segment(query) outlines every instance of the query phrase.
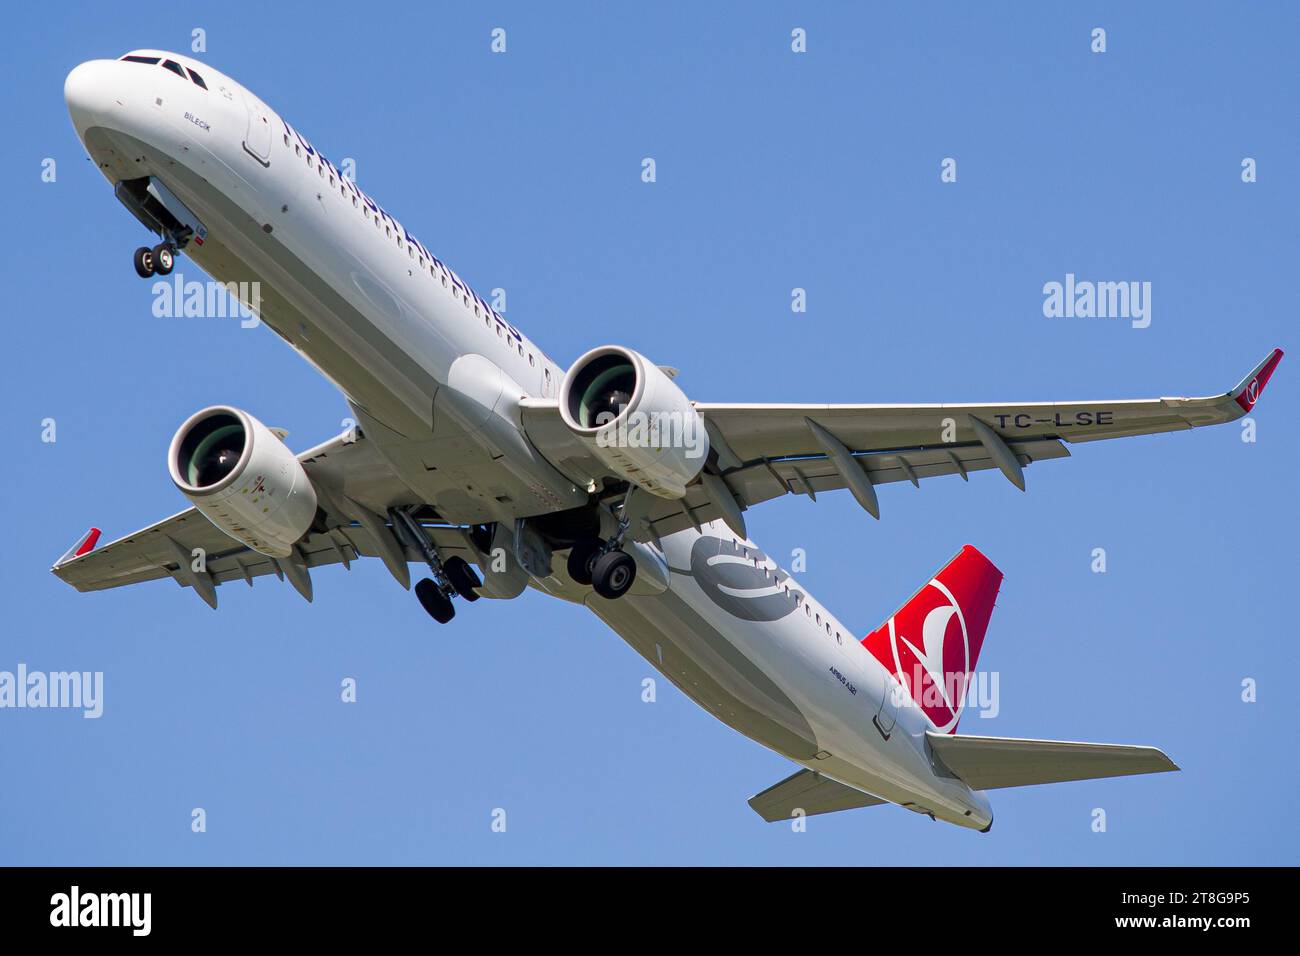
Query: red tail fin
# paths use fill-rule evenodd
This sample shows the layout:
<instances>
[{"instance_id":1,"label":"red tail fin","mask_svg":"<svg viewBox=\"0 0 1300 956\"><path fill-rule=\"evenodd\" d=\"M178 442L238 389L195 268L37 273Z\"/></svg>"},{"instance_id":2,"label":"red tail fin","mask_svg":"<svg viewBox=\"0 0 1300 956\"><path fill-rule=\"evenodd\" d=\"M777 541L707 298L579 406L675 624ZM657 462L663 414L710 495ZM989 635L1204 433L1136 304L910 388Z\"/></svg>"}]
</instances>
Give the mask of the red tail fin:
<instances>
[{"instance_id":1,"label":"red tail fin","mask_svg":"<svg viewBox=\"0 0 1300 956\"><path fill-rule=\"evenodd\" d=\"M939 732L954 733L960 717L970 676L975 668L1003 575L982 553L968 544L878 629L861 642L908 692Z\"/></svg>"}]
</instances>

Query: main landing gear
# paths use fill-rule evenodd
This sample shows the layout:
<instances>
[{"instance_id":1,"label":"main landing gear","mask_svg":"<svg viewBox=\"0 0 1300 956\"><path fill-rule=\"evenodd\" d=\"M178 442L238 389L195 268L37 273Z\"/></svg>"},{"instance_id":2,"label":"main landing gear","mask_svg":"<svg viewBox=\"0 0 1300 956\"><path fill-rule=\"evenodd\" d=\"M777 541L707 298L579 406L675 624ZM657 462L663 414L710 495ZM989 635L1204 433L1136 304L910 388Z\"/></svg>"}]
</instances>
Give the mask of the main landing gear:
<instances>
[{"instance_id":1,"label":"main landing gear","mask_svg":"<svg viewBox=\"0 0 1300 956\"><path fill-rule=\"evenodd\" d=\"M457 555L442 561L422 527L407 511L401 508L391 508L389 514L400 537L419 551L431 570L433 577L423 579L414 586L415 594L425 611L439 623L448 623L456 615L452 599L456 595L470 602L478 600L480 596L476 590L483 582L467 561Z\"/></svg>"},{"instance_id":2,"label":"main landing gear","mask_svg":"<svg viewBox=\"0 0 1300 956\"><path fill-rule=\"evenodd\" d=\"M631 556L618 548L615 542L603 542L598 539L588 539L577 543L571 549L567 564L567 570L570 578L580 585L591 585L597 593L608 599L616 599L626 593L634 581L636 574L636 564Z\"/></svg>"},{"instance_id":3,"label":"main landing gear","mask_svg":"<svg viewBox=\"0 0 1300 956\"><path fill-rule=\"evenodd\" d=\"M140 277L147 278L157 275L169 275L173 270L175 261L176 247L170 242L164 242L152 248L146 247L138 247L133 254L133 262L135 270Z\"/></svg>"},{"instance_id":4,"label":"main landing gear","mask_svg":"<svg viewBox=\"0 0 1300 956\"><path fill-rule=\"evenodd\" d=\"M612 537L604 541L594 537L579 540L572 546L566 568L571 579L581 585L589 585L602 597L612 600L621 597L630 589L636 578L637 566L632 556L622 550L623 541L631 524L629 507L635 489L628 491L618 512L617 529Z\"/></svg>"}]
</instances>

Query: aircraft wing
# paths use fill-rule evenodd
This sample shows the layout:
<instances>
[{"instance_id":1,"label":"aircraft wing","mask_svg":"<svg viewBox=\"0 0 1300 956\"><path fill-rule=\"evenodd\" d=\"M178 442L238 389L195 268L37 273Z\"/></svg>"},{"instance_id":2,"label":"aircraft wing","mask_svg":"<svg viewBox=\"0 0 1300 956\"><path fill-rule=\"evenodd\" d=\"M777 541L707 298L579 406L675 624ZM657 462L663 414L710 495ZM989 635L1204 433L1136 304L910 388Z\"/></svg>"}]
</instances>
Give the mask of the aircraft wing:
<instances>
[{"instance_id":1,"label":"aircraft wing","mask_svg":"<svg viewBox=\"0 0 1300 956\"><path fill-rule=\"evenodd\" d=\"M984 737L942 734L926 731L929 746L942 764L974 790L984 790L1180 770L1170 758L1157 748L1146 746L1068 742L1045 740Z\"/></svg>"},{"instance_id":2,"label":"aircraft wing","mask_svg":"<svg viewBox=\"0 0 1300 956\"><path fill-rule=\"evenodd\" d=\"M694 403L705 422L711 443L709 475L689 486L683 500L657 499L651 502L640 537L661 536L717 518L725 519L761 502L787 494L816 495L848 487L867 511L880 517L875 485L955 475L967 480L970 472L997 469L1023 490L1023 468L1033 462L1070 456L1067 444L1175 431L1229 422L1249 413L1284 353L1276 348L1230 391L1200 398L1172 397L1136 400L969 404L798 405ZM524 403L524 424L531 438L561 469L589 475L602 475L601 466L568 436L553 401L530 400ZM717 498L728 492L735 500L734 508Z\"/></svg>"},{"instance_id":3,"label":"aircraft wing","mask_svg":"<svg viewBox=\"0 0 1300 956\"><path fill-rule=\"evenodd\" d=\"M309 601L311 597L310 569L340 563L347 566L360 556L379 556L396 576L410 581L405 562L421 560L416 552L399 544L385 524L387 508L421 503L394 475L361 432L352 430L298 456L317 491L324 516L301 544L294 559L278 560L252 550L225 534L192 507L96 549L99 532L94 528L52 567L53 574L80 591L102 590L166 577L194 589L211 607L217 607L216 587L234 581L244 581L251 586L254 578L271 574L290 581ZM440 553L474 559L472 547L459 527L425 527Z\"/></svg>"},{"instance_id":4,"label":"aircraft wing","mask_svg":"<svg viewBox=\"0 0 1300 956\"><path fill-rule=\"evenodd\" d=\"M767 822L790 820L796 810L801 810L807 816L863 807L882 805L887 802L843 784L810 769L803 769L750 798L749 805Z\"/></svg>"}]
</instances>

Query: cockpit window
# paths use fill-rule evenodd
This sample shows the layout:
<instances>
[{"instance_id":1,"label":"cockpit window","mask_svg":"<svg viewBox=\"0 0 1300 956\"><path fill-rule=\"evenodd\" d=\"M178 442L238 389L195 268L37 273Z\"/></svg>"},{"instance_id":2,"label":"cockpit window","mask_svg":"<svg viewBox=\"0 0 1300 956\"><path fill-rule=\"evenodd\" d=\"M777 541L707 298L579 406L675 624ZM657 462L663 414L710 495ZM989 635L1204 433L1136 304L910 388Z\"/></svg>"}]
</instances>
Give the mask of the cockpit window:
<instances>
[{"instance_id":1,"label":"cockpit window","mask_svg":"<svg viewBox=\"0 0 1300 956\"><path fill-rule=\"evenodd\" d=\"M174 60L164 60L160 57L132 54L128 54L121 57L121 61L132 62L150 65L160 64L183 79L187 78L187 70ZM196 71L188 69L188 77L196 85L205 90L209 89L206 82Z\"/></svg>"}]
</instances>

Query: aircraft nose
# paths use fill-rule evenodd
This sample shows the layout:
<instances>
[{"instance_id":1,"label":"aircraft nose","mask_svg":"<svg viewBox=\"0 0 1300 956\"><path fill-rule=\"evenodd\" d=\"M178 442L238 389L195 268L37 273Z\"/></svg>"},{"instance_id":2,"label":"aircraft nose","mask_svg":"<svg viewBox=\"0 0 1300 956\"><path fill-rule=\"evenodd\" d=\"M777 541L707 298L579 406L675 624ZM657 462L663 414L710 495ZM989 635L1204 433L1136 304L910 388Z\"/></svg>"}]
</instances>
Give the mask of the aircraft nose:
<instances>
[{"instance_id":1,"label":"aircraft nose","mask_svg":"<svg viewBox=\"0 0 1300 956\"><path fill-rule=\"evenodd\" d=\"M110 83L107 74L114 61L92 60L80 64L69 73L65 81L64 93L65 101L74 125L80 134L102 114L111 100Z\"/></svg>"}]
</instances>

